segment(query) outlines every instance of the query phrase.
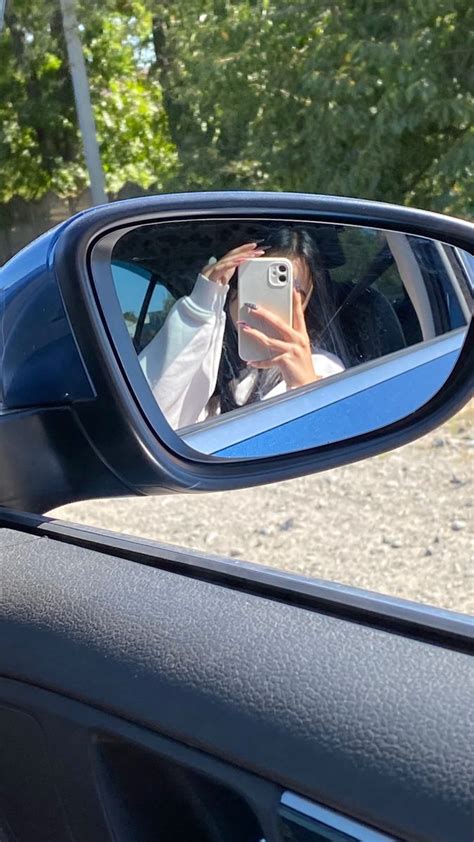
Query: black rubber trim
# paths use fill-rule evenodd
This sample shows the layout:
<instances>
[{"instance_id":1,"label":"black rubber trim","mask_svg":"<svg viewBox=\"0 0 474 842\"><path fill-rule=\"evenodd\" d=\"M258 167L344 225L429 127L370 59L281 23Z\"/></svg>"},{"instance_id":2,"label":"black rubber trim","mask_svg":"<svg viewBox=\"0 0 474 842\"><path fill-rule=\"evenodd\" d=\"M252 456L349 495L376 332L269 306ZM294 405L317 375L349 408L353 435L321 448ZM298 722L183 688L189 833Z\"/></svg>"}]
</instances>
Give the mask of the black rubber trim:
<instances>
[{"instance_id":1,"label":"black rubber trim","mask_svg":"<svg viewBox=\"0 0 474 842\"><path fill-rule=\"evenodd\" d=\"M0 508L0 527L9 528L71 544L181 575L316 611L456 650L474 652L474 620L467 615L369 591L323 580L311 579L249 562L205 554L175 546L154 542L49 518Z\"/></svg>"}]
</instances>

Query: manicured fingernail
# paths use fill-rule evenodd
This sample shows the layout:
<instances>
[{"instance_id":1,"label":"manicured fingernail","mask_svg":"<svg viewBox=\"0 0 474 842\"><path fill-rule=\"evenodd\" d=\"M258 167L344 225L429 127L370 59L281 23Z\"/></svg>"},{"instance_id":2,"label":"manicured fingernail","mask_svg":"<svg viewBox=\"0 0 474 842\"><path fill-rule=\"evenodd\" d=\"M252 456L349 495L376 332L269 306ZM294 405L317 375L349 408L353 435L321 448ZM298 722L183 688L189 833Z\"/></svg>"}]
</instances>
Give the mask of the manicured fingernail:
<instances>
[{"instance_id":1,"label":"manicured fingernail","mask_svg":"<svg viewBox=\"0 0 474 842\"><path fill-rule=\"evenodd\" d=\"M254 311L258 309L257 305L253 303L247 302L245 302L245 306L249 309Z\"/></svg>"},{"instance_id":2,"label":"manicured fingernail","mask_svg":"<svg viewBox=\"0 0 474 842\"><path fill-rule=\"evenodd\" d=\"M299 292L301 291L301 287L300 283L296 282L295 281L294 287L297 292Z\"/></svg>"},{"instance_id":3,"label":"manicured fingernail","mask_svg":"<svg viewBox=\"0 0 474 842\"><path fill-rule=\"evenodd\" d=\"M235 323L239 326L243 328L248 328L249 326L246 322L242 320L239 320Z\"/></svg>"}]
</instances>

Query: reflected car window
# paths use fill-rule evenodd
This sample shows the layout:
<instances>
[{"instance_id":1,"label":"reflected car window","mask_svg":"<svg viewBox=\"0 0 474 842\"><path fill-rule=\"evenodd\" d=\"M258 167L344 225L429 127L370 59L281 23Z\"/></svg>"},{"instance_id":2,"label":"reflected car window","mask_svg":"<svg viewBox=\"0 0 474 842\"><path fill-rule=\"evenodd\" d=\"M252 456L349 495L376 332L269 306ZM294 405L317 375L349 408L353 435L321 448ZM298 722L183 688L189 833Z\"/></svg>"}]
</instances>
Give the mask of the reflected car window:
<instances>
[{"instance_id":1,"label":"reflected car window","mask_svg":"<svg viewBox=\"0 0 474 842\"><path fill-rule=\"evenodd\" d=\"M157 281L150 270L126 261L116 260L112 262L112 272L116 291L128 332L134 342L135 348L139 351L149 343L160 329L175 300L174 296L167 290L165 286Z\"/></svg>"}]
</instances>

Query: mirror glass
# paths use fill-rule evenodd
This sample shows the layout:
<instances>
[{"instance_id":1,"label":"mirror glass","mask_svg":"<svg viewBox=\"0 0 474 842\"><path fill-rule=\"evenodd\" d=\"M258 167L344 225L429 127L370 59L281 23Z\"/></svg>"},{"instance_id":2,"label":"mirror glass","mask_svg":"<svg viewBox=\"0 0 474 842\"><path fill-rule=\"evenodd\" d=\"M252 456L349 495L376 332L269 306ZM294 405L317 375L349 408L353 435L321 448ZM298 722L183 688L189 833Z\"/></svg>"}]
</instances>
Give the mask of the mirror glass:
<instances>
[{"instance_id":1,"label":"mirror glass","mask_svg":"<svg viewBox=\"0 0 474 842\"><path fill-rule=\"evenodd\" d=\"M460 353L472 311L472 259L452 246L417 236L363 227L271 219L209 219L143 224L116 235L109 262L122 326L121 341L133 345L138 364L129 381L146 383L168 423L190 448L201 453L230 458L259 458L314 447L369 432L407 416L428 401L444 385Z\"/></svg>"}]
</instances>

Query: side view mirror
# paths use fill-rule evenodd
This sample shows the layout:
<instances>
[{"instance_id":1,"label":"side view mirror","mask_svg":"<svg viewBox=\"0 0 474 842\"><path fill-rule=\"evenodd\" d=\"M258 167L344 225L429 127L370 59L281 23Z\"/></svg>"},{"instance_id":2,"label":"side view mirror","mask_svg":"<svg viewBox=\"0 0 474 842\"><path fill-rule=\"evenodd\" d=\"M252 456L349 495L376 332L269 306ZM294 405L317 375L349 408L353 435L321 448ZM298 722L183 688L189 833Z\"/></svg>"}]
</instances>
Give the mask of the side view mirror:
<instances>
[{"instance_id":1,"label":"side view mirror","mask_svg":"<svg viewBox=\"0 0 474 842\"><path fill-rule=\"evenodd\" d=\"M0 270L0 505L38 511L90 497L238 488L290 478L345 464L406 443L434 428L455 413L473 393L474 226L469 222L412 209L359 200L294 194L248 193L211 193L162 196L116 203L81 213L36 240Z\"/></svg>"}]
</instances>

